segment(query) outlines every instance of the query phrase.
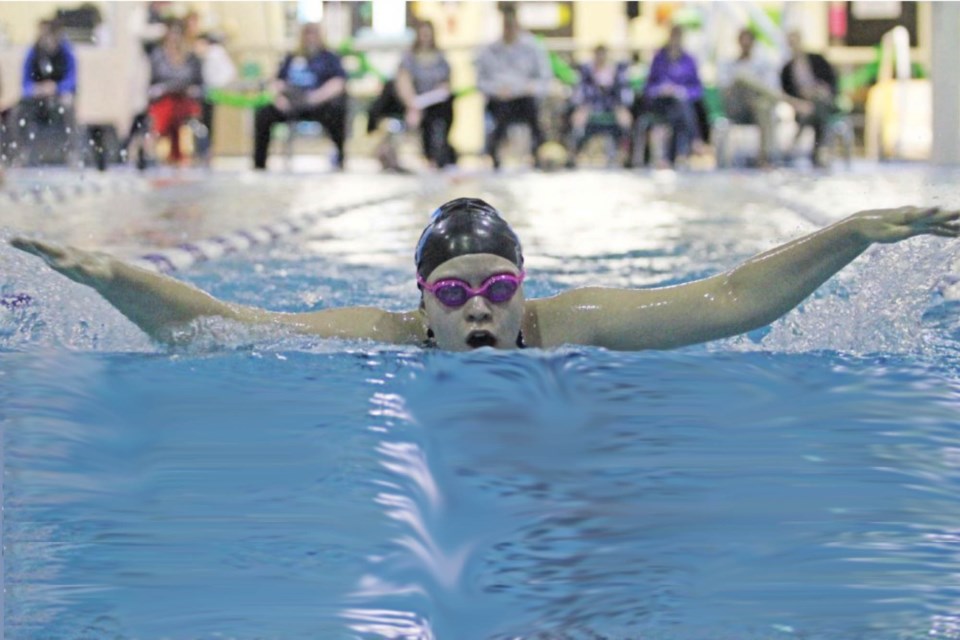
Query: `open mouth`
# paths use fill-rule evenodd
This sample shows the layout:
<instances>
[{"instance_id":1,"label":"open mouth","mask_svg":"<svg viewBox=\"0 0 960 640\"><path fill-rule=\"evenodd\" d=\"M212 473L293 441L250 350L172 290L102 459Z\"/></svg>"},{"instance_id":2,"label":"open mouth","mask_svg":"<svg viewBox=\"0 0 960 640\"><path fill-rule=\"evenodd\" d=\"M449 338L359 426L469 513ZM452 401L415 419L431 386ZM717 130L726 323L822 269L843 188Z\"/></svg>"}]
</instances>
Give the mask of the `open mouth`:
<instances>
[{"instance_id":1,"label":"open mouth","mask_svg":"<svg viewBox=\"0 0 960 640\"><path fill-rule=\"evenodd\" d=\"M496 337L488 331L480 330L470 332L466 338L466 342L470 348L474 349L482 347L495 347L497 343Z\"/></svg>"}]
</instances>

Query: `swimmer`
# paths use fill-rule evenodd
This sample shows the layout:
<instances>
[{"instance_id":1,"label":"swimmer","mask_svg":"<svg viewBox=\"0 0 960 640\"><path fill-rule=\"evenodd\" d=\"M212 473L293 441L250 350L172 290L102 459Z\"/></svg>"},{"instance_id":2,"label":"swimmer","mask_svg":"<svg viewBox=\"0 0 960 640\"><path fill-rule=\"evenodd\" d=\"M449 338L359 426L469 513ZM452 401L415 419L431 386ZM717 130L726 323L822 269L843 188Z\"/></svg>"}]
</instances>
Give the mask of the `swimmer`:
<instances>
[{"instance_id":1,"label":"swimmer","mask_svg":"<svg viewBox=\"0 0 960 640\"><path fill-rule=\"evenodd\" d=\"M371 307L347 307L300 313L283 313L221 301L184 282L124 263L105 254L54 245L32 239L14 238L12 246L43 258L50 267L76 282L90 286L156 341L175 344L190 332L177 331L201 318L217 316L248 324L268 325L326 338L365 339L388 343L431 346L458 352L486 346L506 350L521 347L548 348L566 344L589 345L618 350L667 349L732 336L767 325L792 309L874 243L893 243L918 235L960 237L960 211L912 207L862 211L825 228L761 254L728 271L696 281L662 288L622 289L595 287L576 288L548 298L526 299L522 286L526 275L520 240L494 207L479 199L461 198L446 203L434 212L415 249L416 282L422 294L418 309L395 313Z\"/></svg>"}]
</instances>

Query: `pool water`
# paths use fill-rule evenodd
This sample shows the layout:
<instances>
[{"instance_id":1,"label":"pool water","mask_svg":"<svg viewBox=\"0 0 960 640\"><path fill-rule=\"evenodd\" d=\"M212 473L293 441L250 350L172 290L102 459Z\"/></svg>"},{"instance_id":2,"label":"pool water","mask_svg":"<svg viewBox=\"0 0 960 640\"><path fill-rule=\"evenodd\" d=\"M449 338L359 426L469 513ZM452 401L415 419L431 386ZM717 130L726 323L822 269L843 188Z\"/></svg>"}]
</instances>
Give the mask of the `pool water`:
<instances>
[{"instance_id":1,"label":"pool water","mask_svg":"<svg viewBox=\"0 0 960 640\"><path fill-rule=\"evenodd\" d=\"M214 639L374 638L849 639L960 638L960 321L948 290L959 248L941 239L916 239L870 250L786 318L750 335L668 352L619 353L589 348L458 354L277 335L212 321L196 327L196 345L171 352L154 346L100 298L0 246L3 293L28 292L32 304L0 310L0 419L4 428L5 638ZM806 178L584 173L464 181L443 190L349 211L275 244L193 267L177 275L223 298L287 311L366 303L401 310L417 305L411 251L431 207L455 195L480 195L503 209L525 242L529 296L549 295L578 285L643 286L670 284L719 272L747 257L908 188L914 196L949 199L949 181L936 176Z\"/></svg>"}]
</instances>

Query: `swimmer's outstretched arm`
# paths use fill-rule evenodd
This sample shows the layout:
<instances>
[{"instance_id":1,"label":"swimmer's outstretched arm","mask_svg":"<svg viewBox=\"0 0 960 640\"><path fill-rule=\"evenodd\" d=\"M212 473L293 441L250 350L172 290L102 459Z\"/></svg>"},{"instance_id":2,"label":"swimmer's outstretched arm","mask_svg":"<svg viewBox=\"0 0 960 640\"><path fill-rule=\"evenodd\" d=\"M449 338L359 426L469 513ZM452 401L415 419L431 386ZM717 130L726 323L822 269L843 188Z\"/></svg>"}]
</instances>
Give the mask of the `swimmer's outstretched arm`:
<instances>
[{"instance_id":1,"label":"swimmer's outstretched arm","mask_svg":"<svg viewBox=\"0 0 960 640\"><path fill-rule=\"evenodd\" d=\"M10 241L12 246L42 258L50 267L74 281L91 287L152 338L163 343L179 343L193 333L181 331L192 322L203 317L219 317L248 324L274 325L301 333L349 339L371 339L385 342L419 344L424 338L423 322L416 312L394 313L368 307L352 307L305 313L282 313L224 302L184 282L125 263L106 254L65 247L31 239L15 238Z\"/></svg>"},{"instance_id":2,"label":"swimmer's outstretched arm","mask_svg":"<svg viewBox=\"0 0 960 640\"><path fill-rule=\"evenodd\" d=\"M943 211L936 208L903 207L896 209L862 211L823 229L756 256L732 270L701 280L670 287L637 290L586 288L560 294L552 298L533 301L535 315L543 346L572 342L626 350L672 348L735 335L767 325L792 309L833 275L875 243L891 243L924 234L955 238L960 234L960 211Z\"/></svg>"}]
</instances>

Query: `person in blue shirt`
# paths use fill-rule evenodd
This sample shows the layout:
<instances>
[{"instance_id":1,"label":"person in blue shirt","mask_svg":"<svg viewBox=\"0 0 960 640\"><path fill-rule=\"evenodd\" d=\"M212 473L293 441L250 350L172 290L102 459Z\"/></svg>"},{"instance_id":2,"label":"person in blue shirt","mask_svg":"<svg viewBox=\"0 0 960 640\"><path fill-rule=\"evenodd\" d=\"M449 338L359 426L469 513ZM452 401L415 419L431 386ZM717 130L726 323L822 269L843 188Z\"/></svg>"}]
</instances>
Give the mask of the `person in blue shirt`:
<instances>
[{"instance_id":1,"label":"person in blue shirt","mask_svg":"<svg viewBox=\"0 0 960 640\"><path fill-rule=\"evenodd\" d=\"M38 36L36 42L27 52L22 71L21 100L9 117L9 123L18 125L12 127L13 136L22 152L29 153L31 147L40 146L37 141L43 130L55 130L54 137L60 140L65 136L70 143L64 149L73 151L76 135L74 104L77 87L77 64L71 45L64 36L62 25L55 20L41 20L38 25Z\"/></svg>"},{"instance_id":2,"label":"person in blue shirt","mask_svg":"<svg viewBox=\"0 0 960 640\"><path fill-rule=\"evenodd\" d=\"M54 20L44 20L39 23L39 31L37 41L28 52L23 65L22 82L22 97L27 98L44 98L55 97L62 101L71 103L77 89L77 70L76 59L70 44L63 35L62 25Z\"/></svg>"},{"instance_id":3,"label":"person in blue shirt","mask_svg":"<svg viewBox=\"0 0 960 640\"><path fill-rule=\"evenodd\" d=\"M325 47L319 24L307 23L302 26L298 50L287 55L282 62L273 86L274 98L272 103L258 109L255 114L254 169L262 170L266 168L271 129L274 124L283 121L312 120L320 123L328 133L336 146L337 152L334 162L337 169L343 168L347 113L346 74L339 56Z\"/></svg>"}]
</instances>

